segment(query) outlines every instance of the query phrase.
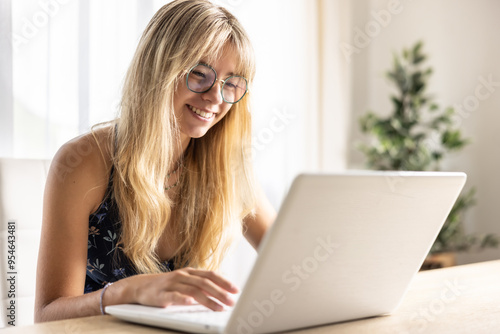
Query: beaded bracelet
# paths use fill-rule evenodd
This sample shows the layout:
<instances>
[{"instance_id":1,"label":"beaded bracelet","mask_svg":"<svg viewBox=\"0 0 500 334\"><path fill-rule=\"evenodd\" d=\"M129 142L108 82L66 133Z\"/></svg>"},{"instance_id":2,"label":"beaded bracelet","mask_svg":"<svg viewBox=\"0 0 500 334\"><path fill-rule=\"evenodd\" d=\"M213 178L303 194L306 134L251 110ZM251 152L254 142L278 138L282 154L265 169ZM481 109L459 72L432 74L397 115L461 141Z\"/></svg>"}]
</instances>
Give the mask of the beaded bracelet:
<instances>
[{"instance_id":1,"label":"beaded bracelet","mask_svg":"<svg viewBox=\"0 0 500 334\"><path fill-rule=\"evenodd\" d=\"M100 310L102 315L106 315L105 314L103 307L103 297L104 293L109 286L113 284L114 283L110 282L108 283L104 286L104 287L101 292L100 299Z\"/></svg>"}]
</instances>

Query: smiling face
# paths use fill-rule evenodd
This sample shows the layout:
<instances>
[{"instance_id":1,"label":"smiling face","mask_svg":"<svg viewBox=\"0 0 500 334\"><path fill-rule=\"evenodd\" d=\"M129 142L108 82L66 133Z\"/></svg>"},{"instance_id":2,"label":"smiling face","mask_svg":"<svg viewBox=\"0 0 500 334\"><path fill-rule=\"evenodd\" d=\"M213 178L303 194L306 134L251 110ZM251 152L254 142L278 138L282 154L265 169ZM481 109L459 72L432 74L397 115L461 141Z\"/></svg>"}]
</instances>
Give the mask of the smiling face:
<instances>
[{"instance_id":1,"label":"smiling face","mask_svg":"<svg viewBox=\"0 0 500 334\"><path fill-rule=\"evenodd\" d=\"M189 90L186 84L185 75L180 82L174 96L174 111L179 123L183 142L192 138L199 138L205 135L209 129L222 119L227 113L232 105L223 101L221 94L221 87L222 83L219 79L223 80L235 74L237 63L237 56L231 47L225 47L220 56L214 63L209 64L217 72L217 79L215 83L207 92L201 93L196 93ZM201 59L202 64L204 59Z\"/></svg>"}]
</instances>

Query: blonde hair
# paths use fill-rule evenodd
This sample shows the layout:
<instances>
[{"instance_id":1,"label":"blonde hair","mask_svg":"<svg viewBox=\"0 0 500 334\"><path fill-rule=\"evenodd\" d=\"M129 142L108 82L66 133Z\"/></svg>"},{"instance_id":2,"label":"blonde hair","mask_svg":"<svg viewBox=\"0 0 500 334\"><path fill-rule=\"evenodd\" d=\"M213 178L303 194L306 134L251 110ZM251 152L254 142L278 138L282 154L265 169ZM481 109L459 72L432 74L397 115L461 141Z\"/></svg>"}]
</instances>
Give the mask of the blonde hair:
<instances>
[{"instance_id":1,"label":"blonde hair","mask_svg":"<svg viewBox=\"0 0 500 334\"><path fill-rule=\"evenodd\" d=\"M173 111L173 97L178 84L184 84L186 70L203 58L210 62L218 58L227 45L238 57L237 73L252 82L255 70L252 47L246 33L233 15L223 8L203 0L178 0L165 5L154 15L143 34L125 79L120 117L116 120L117 130L112 193L117 204L122 225L122 230L119 245L139 273L149 273L160 272L160 260L156 254L160 238L168 223L173 236L181 242L175 253L175 268L186 265L211 269L217 269L235 234L241 232L243 218L252 213L255 204L253 173L249 154L251 142L251 121L248 94L240 101L232 106L228 113L201 138L192 139L183 157L183 172L179 182L179 196L175 202L164 191L169 167L175 164L173 153L180 140L179 127ZM175 211L177 219L170 219Z\"/></svg>"}]
</instances>

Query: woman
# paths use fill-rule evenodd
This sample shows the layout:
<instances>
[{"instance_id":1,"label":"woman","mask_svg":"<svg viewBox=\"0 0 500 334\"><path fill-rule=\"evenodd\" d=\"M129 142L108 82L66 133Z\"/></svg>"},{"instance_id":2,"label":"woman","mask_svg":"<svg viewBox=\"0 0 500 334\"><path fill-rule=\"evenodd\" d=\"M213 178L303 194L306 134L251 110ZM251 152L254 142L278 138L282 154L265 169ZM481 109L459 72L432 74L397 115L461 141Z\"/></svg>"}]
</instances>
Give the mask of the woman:
<instances>
[{"instance_id":1,"label":"woman","mask_svg":"<svg viewBox=\"0 0 500 334\"><path fill-rule=\"evenodd\" d=\"M173 304L199 303L213 310L222 310L222 304L233 305L230 294L239 291L232 283L215 272L235 234L243 232L248 241L257 248L266 230L275 218L275 213L266 198L254 183L249 153L251 139L248 88L254 76L254 59L249 39L238 21L224 9L204 0L191 1L177 0L166 5L157 12L144 32L126 77L119 119L65 144L54 157L46 184L42 233L37 274L35 317L36 322L101 314L106 305L133 303L163 307Z\"/></svg>"}]
</instances>

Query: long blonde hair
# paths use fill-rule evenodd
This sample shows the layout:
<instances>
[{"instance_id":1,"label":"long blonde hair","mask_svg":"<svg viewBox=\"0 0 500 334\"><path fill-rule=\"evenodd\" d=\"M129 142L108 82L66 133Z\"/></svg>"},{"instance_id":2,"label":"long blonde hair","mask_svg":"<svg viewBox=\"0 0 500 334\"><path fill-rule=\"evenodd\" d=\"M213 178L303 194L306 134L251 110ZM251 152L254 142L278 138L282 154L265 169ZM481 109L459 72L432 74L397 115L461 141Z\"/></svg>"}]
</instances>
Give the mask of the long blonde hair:
<instances>
[{"instance_id":1,"label":"long blonde hair","mask_svg":"<svg viewBox=\"0 0 500 334\"><path fill-rule=\"evenodd\" d=\"M173 97L178 84L184 84L186 70L202 58L213 62L228 44L238 57L237 73L247 78L251 85L255 70L253 52L247 35L236 18L225 9L206 0L176 0L164 6L154 15L143 34L125 79L120 114L116 121L117 130L112 193L118 206L122 227L119 245L139 273L152 273L161 271L157 250L160 238L168 223L173 236L181 242L175 253L175 267L186 265L211 269L217 268L236 233L241 233L243 218L252 213L255 203L253 174L250 157L251 133L251 120L248 94L230 109L223 119L216 124L201 138L192 139L183 158L183 173L178 187L179 197L175 200L168 197L164 189L169 167L175 164L173 153L180 140L179 127L173 111ZM177 219L170 219L175 211Z\"/></svg>"}]
</instances>

